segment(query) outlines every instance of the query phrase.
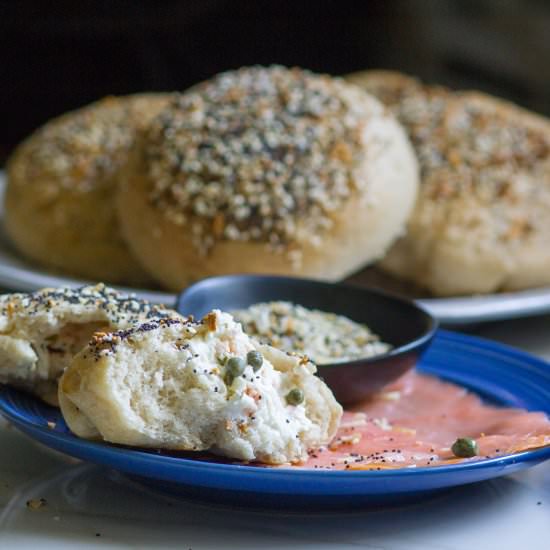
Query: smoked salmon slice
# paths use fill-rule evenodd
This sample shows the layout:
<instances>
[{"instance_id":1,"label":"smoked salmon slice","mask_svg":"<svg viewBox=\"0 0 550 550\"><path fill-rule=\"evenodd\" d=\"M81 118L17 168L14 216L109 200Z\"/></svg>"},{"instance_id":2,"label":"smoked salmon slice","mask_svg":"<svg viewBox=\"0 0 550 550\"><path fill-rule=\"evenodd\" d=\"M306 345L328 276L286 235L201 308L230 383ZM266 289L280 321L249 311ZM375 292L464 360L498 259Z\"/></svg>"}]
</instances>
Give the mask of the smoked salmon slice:
<instances>
[{"instance_id":1,"label":"smoked salmon slice","mask_svg":"<svg viewBox=\"0 0 550 550\"><path fill-rule=\"evenodd\" d=\"M313 469L360 470L379 470L391 468L435 466L494 457L550 445L550 421L544 413L487 405L476 395L457 385L443 381L435 377L412 371L367 401L344 413L338 433L330 445L311 451L309 460L297 467ZM454 440L464 437L475 439L479 449L478 455L471 458L456 458L451 450Z\"/></svg>"}]
</instances>

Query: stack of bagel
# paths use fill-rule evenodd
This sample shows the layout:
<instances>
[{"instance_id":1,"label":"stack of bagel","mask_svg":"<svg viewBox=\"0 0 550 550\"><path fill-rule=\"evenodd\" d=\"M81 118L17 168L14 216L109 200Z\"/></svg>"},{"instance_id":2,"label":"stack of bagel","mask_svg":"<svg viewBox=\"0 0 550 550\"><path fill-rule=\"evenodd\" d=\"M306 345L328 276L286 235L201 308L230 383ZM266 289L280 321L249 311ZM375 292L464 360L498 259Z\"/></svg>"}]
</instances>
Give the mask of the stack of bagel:
<instances>
[{"instance_id":1,"label":"stack of bagel","mask_svg":"<svg viewBox=\"0 0 550 550\"><path fill-rule=\"evenodd\" d=\"M107 98L47 123L18 147L8 162L5 225L11 240L23 255L45 266L86 279L133 285L157 284L176 291L205 276L233 273L271 273L339 280L378 260L383 270L420 285L439 296L531 287L550 282L550 122L510 104L478 93L455 92L426 84L397 73L371 70L342 79L295 68L249 67L223 73L182 93Z\"/></svg>"}]
</instances>

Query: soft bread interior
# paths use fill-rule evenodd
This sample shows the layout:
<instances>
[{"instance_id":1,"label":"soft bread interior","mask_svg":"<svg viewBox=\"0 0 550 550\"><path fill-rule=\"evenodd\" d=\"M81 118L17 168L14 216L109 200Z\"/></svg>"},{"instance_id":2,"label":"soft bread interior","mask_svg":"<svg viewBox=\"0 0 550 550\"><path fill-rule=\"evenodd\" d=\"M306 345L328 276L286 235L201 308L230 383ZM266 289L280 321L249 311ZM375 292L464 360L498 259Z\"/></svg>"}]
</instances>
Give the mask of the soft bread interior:
<instances>
[{"instance_id":1,"label":"soft bread interior","mask_svg":"<svg viewBox=\"0 0 550 550\"><path fill-rule=\"evenodd\" d=\"M208 450L237 459L277 463L297 461L307 458L307 449L329 442L335 432L342 410L323 382L314 375L315 367L306 361L260 345L247 337L230 315L216 312L210 325L192 323L181 319L148 323L129 331L108 335L97 345L90 344L77 355L61 379L59 390L61 410L71 430L81 437L95 438L98 433L107 441L128 445L183 450ZM252 349L263 353L263 365L257 372L248 364L236 378L229 377L225 363L228 357L245 357ZM295 387L304 393L304 402L292 407L284 397Z\"/></svg>"}]
</instances>

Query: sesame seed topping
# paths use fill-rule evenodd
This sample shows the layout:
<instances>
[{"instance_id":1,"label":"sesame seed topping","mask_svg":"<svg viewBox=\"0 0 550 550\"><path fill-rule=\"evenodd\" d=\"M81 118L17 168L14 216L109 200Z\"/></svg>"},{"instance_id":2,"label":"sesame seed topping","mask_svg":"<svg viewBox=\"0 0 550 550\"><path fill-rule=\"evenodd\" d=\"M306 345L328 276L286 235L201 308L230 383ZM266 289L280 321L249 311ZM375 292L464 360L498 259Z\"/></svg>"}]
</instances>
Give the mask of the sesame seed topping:
<instances>
[{"instance_id":1,"label":"sesame seed topping","mask_svg":"<svg viewBox=\"0 0 550 550\"><path fill-rule=\"evenodd\" d=\"M141 334L178 325L196 328L201 328L201 324L182 317L166 317L152 319L147 322L135 325L130 328L109 333L101 332L96 332L89 343L89 350L96 360L103 356L115 353L118 345L126 341L131 341L132 337ZM192 372L196 372L195 368Z\"/></svg>"},{"instance_id":2,"label":"sesame seed topping","mask_svg":"<svg viewBox=\"0 0 550 550\"><path fill-rule=\"evenodd\" d=\"M319 244L319 236L332 226L332 214L356 192L365 190L366 183L356 176L356 168L364 158L361 132L370 113L370 104L363 106L361 91L340 80L302 70L274 66L269 68L253 67L223 73L175 98L170 106L154 120L148 134L146 157L151 182L150 199L176 225L189 225L195 247L205 254L219 240L264 242L274 250L290 254L289 259L299 261L301 243Z\"/></svg>"},{"instance_id":3,"label":"sesame seed topping","mask_svg":"<svg viewBox=\"0 0 550 550\"><path fill-rule=\"evenodd\" d=\"M420 161L421 175L421 198L427 199L426 203L420 201L425 216L430 215L430 202L456 201L460 208L451 220L453 235L464 225L479 235L478 242L488 242L490 247L497 243L521 242L530 239L546 239L550 228L546 214L550 203L550 185L548 163L550 156L550 131L548 125L526 120L529 115L510 105L503 105L474 93L452 91L441 87L427 86L412 79L405 85L396 89L374 80L370 86L367 80L365 88L389 107L406 129ZM478 209L481 204L486 213Z\"/></svg>"},{"instance_id":4,"label":"sesame seed topping","mask_svg":"<svg viewBox=\"0 0 550 550\"><path fill-rule=\"evenodd\" d=\"M88 192L96 185L98 180L102 181L119 169L126 160L127 154L134 142L136 131L144 122L156 114L166 101L166 97L161 95L137 95L125 97L108 97L85 107L52 120L36 131L20 148L21 153L25 155L25 162L13 163L10 171L10 175L17 176L17 181L25 186L37 182L45 196L55 197L57 193L68 190L79 192ZM17 174L11 174L11 170L17 170Z\"/></svg>"},{"instance_id":5,"label":"sesame seed topping","mask_svg":"<svg viewBox=\"0 0 550 550\"><path fill-rule=\"evenodd\" d=\"M22 293L8 294L0 297L0 315L10 318L16 317L21 314L32 316L46 314L59 306L70 305L98 308L105 311L110 320L115 324L122 318L129 318L144 319L166 317L174 314L162 306L151 304L144 300L138 299L135 295L121 293L102 284L91 286L85 286L78 288L47 288L31 293Z\"/></svg>"}]
</instances>

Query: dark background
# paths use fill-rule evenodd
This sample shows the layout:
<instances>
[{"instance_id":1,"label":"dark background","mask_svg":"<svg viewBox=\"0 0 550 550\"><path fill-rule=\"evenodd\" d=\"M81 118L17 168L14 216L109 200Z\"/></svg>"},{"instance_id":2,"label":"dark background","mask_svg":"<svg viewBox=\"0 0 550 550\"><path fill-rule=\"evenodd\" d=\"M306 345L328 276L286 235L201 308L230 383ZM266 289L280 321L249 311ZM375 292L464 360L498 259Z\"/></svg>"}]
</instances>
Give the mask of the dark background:
<instances>
[{"instance_id":1,"label":"dark background","mask_svg":"<svg viewBox=\"0 0 550 550\"><path fill-rule=\"evenodd\" d=\"M304 1L284 2L257 0L78 1L0 1L0 165L20 139L50 118L106 95L155 90L181 90L222 70L252 64L300 65L316 71L338 74L368 68L392 68L421 76L425 79L459 88L476 88L504 96L541 113L550 114L550 0L422 0Z\"/></svg>"}]
</instances>

